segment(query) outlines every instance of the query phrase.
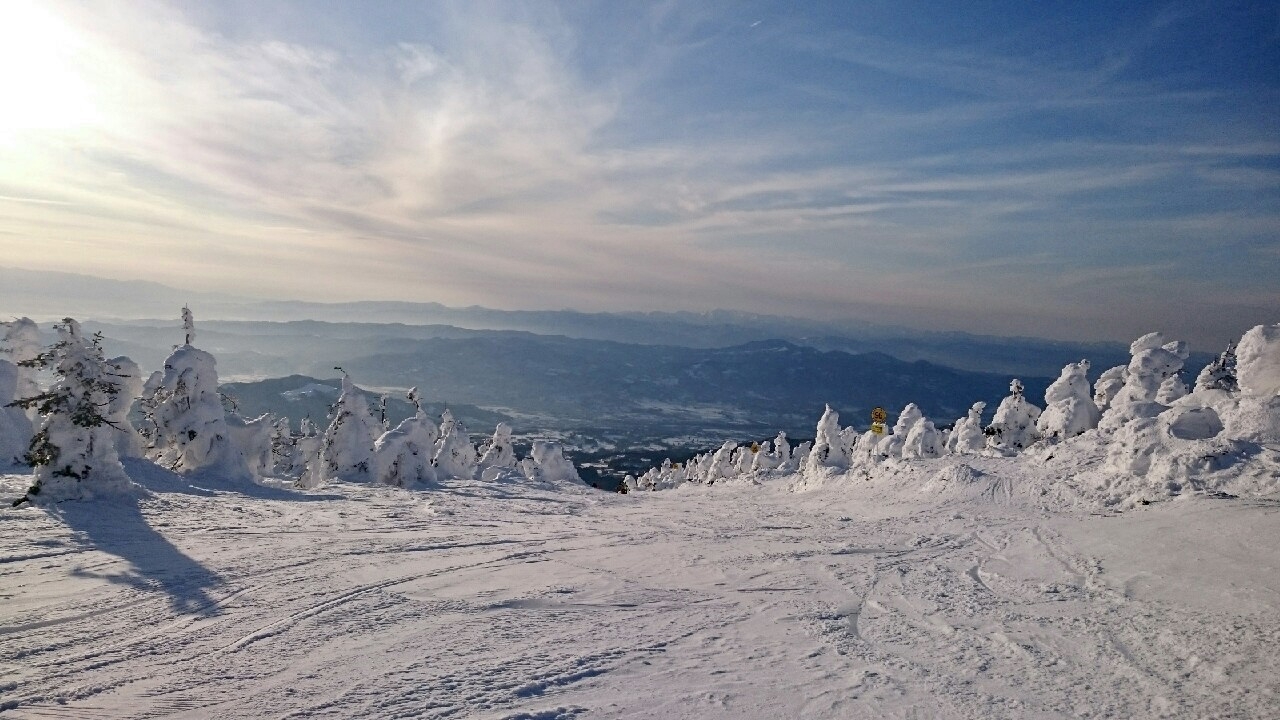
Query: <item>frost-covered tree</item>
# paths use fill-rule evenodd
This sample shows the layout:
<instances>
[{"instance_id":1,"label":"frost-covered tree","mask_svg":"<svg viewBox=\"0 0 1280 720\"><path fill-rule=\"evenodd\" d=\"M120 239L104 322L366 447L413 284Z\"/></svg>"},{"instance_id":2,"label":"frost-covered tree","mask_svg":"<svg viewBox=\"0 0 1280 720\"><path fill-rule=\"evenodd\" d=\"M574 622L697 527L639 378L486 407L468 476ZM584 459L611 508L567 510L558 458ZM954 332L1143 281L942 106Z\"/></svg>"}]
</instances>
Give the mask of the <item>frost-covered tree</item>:
<instances>
[{"instance_id":1,"label":"frost-covered tree","mask_svg":"<svg viewBox=\"0 0 1280 720\"><path fill-rule=\"evenodd\" d=\"M296 440L292 434L289 417L282 417L275 420L270 435L270 448L271 460L268 472L273 475L282 474L293 476L291 472L293 468L296 445Z\"/></svg>"},{"instance_id":2,"label":"frost-covered tree","mask_svg":"<svg viewBox=\"0 0 1280 720\"><path fill-rule=\"evenodd\" d=\"M809 441L803 441L792 450L792 457L791 464L798 470L807 467L812 449L812 443Z\"/></svg>"},{"instance_id":3,"label":"frost-covered tree","mask_svg":"<svg viewBox=\"0 0 1280 720\"><path fill-rule=\"evenodd\" d=\"M436 446L432 461L440 479L453 478L474 479L478 461L476 451L463 424L456 420L450 410L446 409L442 414L440 430L440 438Z\"/></svg>"},{"instance_id":4,"label":"frost-covered tree","mask_svg":"<svg viewBox=\"0 0 1280 720\"><path fill-rule=\"evenodd\" d=\"M57 340L50 348L23 362L23 367L53 370L56 379L48 390L15 400L16 405L24 409L34 408L40 417L40 424L23 459L34 468L34 482L25 496L14 502L14 506L26 501L54 502L125 491L132 485L116 452L115 428L110 425L109 412L112 398L121 392L118 369L107 361L103 354L100 335L85 339L78 321L67 317L56 326Z\"/></svg>"},{"instance_id":5,"label":"frost-covered tree","mask_svg":"<svg viewBox=\"0 0 1280 720\"><path fill-rule=\"evenodd\" d=\"M317 487L325 481L321 457L321 449L323 438L313 421L308 417L302 419L298 435L293 437L294 450L289 475L297 478L296 485L301 488L312 489Z\"/></svg>"},{"instance_id":6,"label":"frost-covered tree","mask_svg":"<svg viewBox=\"0 0 1280 720\"><path fill-rule=\"evenodd\" d=\"M1117 366L1104 371L1095 382L1093 401L1100 412L1105 412L1124 386L1128 375L1128 370L1126 366Z\"/></svg>"},{"instance_id":7,"label":"frost-covered tree","mask_svg":"<svg viewBox=\"0 0 1280 720\"><path fill-rule=\"evenodd\" d=\"M785 433L779 433L779 436L772 441L766 441L762 443L758 451L753 456L750 472L766 472L781 468L789 458L789 447L786 440Z\"/></svg>"},{"instance_id":8,"label":"frost-covered tree","mask_svg":"<svg viewBox=\"0 0 1280 720\"><path fill-rule=\"evenodd\" d=\"M923 413L915 403L908 403L898 417L890 434L882 438L879 442L879 451L881 455L893 458L902 457L902 449L911 430L915 425L924 419Z\"/></svg>"},{"instance_id":9,"label":"frost-covered tree","mask_svg":"<svg viewBox=\"0 0 1280 720\"><path fill-rule=\"evenodd\" d=\"M144 385L140 402L145 418L143 434L151 442L146 454L158 464L183 474L202 472L228 479L242 480L250 477L247 465L228 428L219 392L215 358L209 353L194 347L189 342L175 348L165 361L164 370L153 373ZM191 311L184 306L182 313L185 338L193 341L195 334Z\"/></svg>"},{"instance_id":10,"label":"frost-covered tree","mask_svg":"<svg viewBox=\"0 0 1280 720\"><path fill-rule=\"evenodd\" d=\"M108 415L111 425L120 431L116 434L118 455L122 458L142 458L145 454L143 438L131 422L130 413L143 390L143 381L141 371L137 363L125 356L111 358L108 363L115 368L120 392L112 397L108 410Z\"/></svg>"},{"instance_id":11,"label":"frost-covered tree","mask_svg":"<svg viewBox=\"0 0 1280 720\"><path fill-rule=\"evenodd\" d=\"M1206 365L1197 376L1194 387L1195 392L1211 390L1219 390L1229 392L1235 392L1239 390L1236 374L1236 367L1237 361L1234 343L1229 343L1227 348L1213 361Z\"/></svg>"},{"instance_id":12,"label":"frost-covered tree","mask_svg":"<svg viewBox=\"0 0 1280 720\"><path fill-rule=\"evenodd\" d=\"M946 448L949 453L956 454L978 454L985 448L987 438L983 430L981 419L986 403L979 401L972 405L966 417L957 421L947 440Z\"/></svg>"},{"instance_id":13,"label":"frost-covered tree","mask_svg":"<svg viewBox=\"0 0 1280 720\"><path fill-rule=\"evenodd\" d=\"M42 353L42 338L37 324L29 318L24 317L0 324L4 326L5 332L0 351L17 368L13 398L32 397L40 393L39 368L30 363ZM26 411L28 418L33 421L39 416L34 407Z\"/></svg>"},{"instance_id":14,"label":"frost-covered tree","mask_svg":"<svg viewBox=\"0 0 1280 720\"><path fill-rule=\"evenodd\" d=\"M1169 342L1159 332L1152 332L1134 341L1130 346L1131 360L1126 368L1124 384L1112 399L1099 424L1105 432L1109 432L1134 419L1154 417L1168 408L1157 400L1161 387L1167 379L1176 375L1181 369L1188 354L1186 343L1181 341Z\"/></svg>"},{"instance_id":15,"label":"frost-covered tree","mask_svg":"<svg viewBox=\"0 0 1280 720\"><path fill-rule=\"evenodd\" d=\"M19 367L6 359L0 359L0 465L21 463L27 450L34 431L32 423L26 411L12 404L19 397L16 391L19 384Z\"/></svg>"},{"instance_id":16,"label":"frost-covered tree","mask_svg":"<svg viewBox=\"0 0 1280 720\"><path fill-rule=\"evenodd\" d=\"M435 481L437 471L431 462L439 436L439 430L423 409L416 387L409 390L408 398L415 408L415 414L399 423L395 428L384 433L374 444L378 462L378 478L381 483L403 487L411 484Z\"/></svg>"},{"instance_id":17,"label":"frost-covered tree","mask_svg":"<svg viewBox=\"0 0 1280 720\"><path fill-rule=\"evenodd\" d=\"M513 468L516 464L516 458L512 442L512 429L506 422L499 422L496 427L493 435L486 444L481 454L479 466L482 471L489 468Z\"/></svg>"},{"instance_id":18,"label":"frost-covered tree","mask_svg":"<svg viewBox=\"0 0 1280 720\"><path fill-rule=\"evenodd\" d=\"M848 443L848 436L842 433L839 423L839 414L827 404L816 428L815 439L806 460L805 471L815 472L825 468L843 470L849 467L851 460L851 447Z\"/></svg>"},{"instance_id":19,"label":"frost-covered tree","mask_svg":"<svg viewBox=\"0 0 1280 720\"><path fill-rule=\"evenodd\" d=\"M1101 415L1091 395L1087 374L1090 366L1086 359L1076 363L1070 363L1063 368L1059 377L1047 388L1045 397L1046 408L1038 418L1036 426L1040 435L1046 438L1057 440L1073 437L1096 427Z\"/></svg>"},{"instance_id":20,"label":"frost-covered tree","mask_svg":"<svg viewBox=\"0 0 1280 720\"><path fill-rule=\"evenodd\" d=\"M276 431L275 418L272 414L267 413L253 419L247 420L233 413L226 416L226 422L233 444L240 452L250 473L255 477L265 477L272 474L274 465L273 438Z\"/></svg>"},{"instance_id":21,"label":"frost-covered tree","mask_svg":"<svg viewBox=\"0 0 1280 720\"><path fill-rule=\"evenodd\" d=\"M736 468L733 463L733 455L738 446L735 441L727 441L711 456L711 461L703 478L704 482L709 485L720 479L734 477L737 473Z\"/></svg>"},{"instance_id":22,"label":"frost-covered tree","mask_svg":"<svg viewBox=\"0 0 1280 720\"><path fill-rule=\"evenodd\" d=\"M1041 413L1040 409L1026 400L1024 396L1024 387L1018 379L1013 379L1010 385L1010 395L1003 399L996 411L992 423L985 431L988 436L988 446L1003 451L1016 451L1026 448L1038 439L1036 424Z\"/></svg>"},{"instance_id":23,"label":"frost-covered tree","mask_svg":"<svg viewBox=\"0 0 1280 720\"><path fill-rule=\"evenodd\" d=\"M943 434L937 430L932 421L922 418L913 424L907 434L901 450L901 457L905 460L925 459L941 457L945 450Z\"/></svg>"},{"instance_id":24,"label":"frost-covered tree","mask_svg":"<svg viewBox=\"0 0 1280 720\"><path fill-rule=\"evenodd\" d=\"M739 476L747 474L751 471L751 467L753 463L754 457L759 451L759 445L754 443L751 445L743 445L738 447L735 451L731 460L731 464L734 469L734 475Z\"/></svg>"},{"instance_id":25,"label":"frost-covered tree","mask_svg":"<svg viewBox=\"0 0 1280 720\"><path fill-rule=\"evenodd\" d=\"M1241 392L1252 396L1271 397L1280 395L1280 323L1269 325L1257 325L1245 333L1236 347L1237 371L1238 382Z\"/></svg>"},{"instance_id":26,"label":"frost-covered tree","mask_svg":"<svg viewBox=\"0 0 1280 720\"><path fill-rule=\"evenodd\" d=\"M550 484L560 484L569 483L581 485L583 482L573 463L565 456L562 447L554 442L538 440L533 443L529 458L519 464L528 479Z\"/></svg>"},{"instance_id":27,"label":"frost-covered tree","mask_svg":"<svg viewBox=\"0 0 1280 720\"><path fill-rule=\"evenodd\" d=\"M1171 405L1188 394L1188 389L1182 379L1176 374L1165 379L1161 384L1156 393L1155 401L1163 405Z\"/></svg>"},{"instance_id":28,"label":"frost-covered tree","mask_svg":"<svg viewBox=\"0 0 1280 720\"><path fill-rule=\"evenodd\" d=\"M371 413L365 398L352 381L349 375L343 370L340 393L331 411L331 421L323 436L320 454L323 477L355 482L368 482L376 479L376 464L375 443L382 431L380 424Z\"/></svg>"}]
</instances>

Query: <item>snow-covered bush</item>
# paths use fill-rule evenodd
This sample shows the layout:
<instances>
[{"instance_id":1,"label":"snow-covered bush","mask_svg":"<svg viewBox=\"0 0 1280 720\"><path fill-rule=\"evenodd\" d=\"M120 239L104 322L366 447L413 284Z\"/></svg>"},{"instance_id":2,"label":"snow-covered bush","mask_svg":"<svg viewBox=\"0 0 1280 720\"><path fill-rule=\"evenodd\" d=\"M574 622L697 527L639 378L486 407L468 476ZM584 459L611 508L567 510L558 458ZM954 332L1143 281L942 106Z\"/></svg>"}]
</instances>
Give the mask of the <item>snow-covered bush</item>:
<instances>
[{"instance_id":1,"label":"snow-covered bush","mask_svg":"<svg viewBox=\"0 0 1280 720\"><path fill-rule=\"evenodd\" d=\"M978 454L985 448L987 438L983 430L981 416L987 403L979 401L972 405L966 417L958 420L947 438L946 449L948 453L957 454Z\"/></svg>"},{"instance_id":2,"label":"snow-covered bush","mask_svg":"<svg viewBox=\"0 0 1280 720\"><path fill-rule=\"evenodd\" d=\"M1048 387L1045 394L1046 408L1037 420L1036 426L1040 435L1046 438L1057 440L1073 437L1096 427L1101 415L1091 396L1087 375L1090 365L1087 359L1076 363L1070 363L1063 368L1059 378Z\"/></svg>"},{"instance_id":3,"label":"snow-covered bush","mask_svg":"<svg viewBox=\"0 0 1280 720\"><path fill-rule=\"evenodd\" d=\"M321 471L325 479L335 478L340 480L356 482L369 482L376 478L376 466L375 443L382 431L380 424L371 414L366 400L347 374L343 372L340 394L331 411L331 421L323 436L320 454Z\"/></svg>"},{"instance_id":4,"label":"snow-covered bush","mask_svg":"<svg viewBox=\"0 0 1280 720\"><path fill-rule=\"evenodd\" d=\"M436 470L431 461L439 436L439 430L423 409L416 387L408 391L408 398L415 408L415 414L399 423L395 428L384 433L375 443L379 482L390 485L405 486L415 483L431 482L435 480Z\"/></svg>"},{"instance_id":5,"label":"snow-covered bush","mask_svg":"<svg viewBox=\"0 0 1280 720\"><path fill-rule=\"evenodd\" d=\"M141 404L145 418L142 434L151 442L146 455L158 464L183 474L205 472L226 479L244 480L250 476L247 465L228 428L219 392L215 358L210 354L187 343L174 349L165 361L164 370L155 372L143 386ZM183 307L184 332L187 339L193 339L195 334L190 309Z\"/></svg>"},{"instance_id":6,"label":"snow-covered bush","mask_svg":"<svg viewBox=\"0 0 1280 720\"><path fill-rule=\"evenodd\" d=\"M471 443L464 425L456 420L450 410L446 409L442 414L439 439L432 460L439 479L453 478L474 479L478 460L475 448Z\"/></svg>"},{"instance_id":7,"label":"snow-covered bush","mask_svg":"<svg viewBox=\"0 0 1280 720\"><path fill-rule=\"evenodd\" d=\"M116 429L111 426L107 412L113 397L121 392L117 370L103 356L100 335L86 340L77 321L67 317L55 329L59 338L50 348L23 362L23 366L37 369L52 368L56 379L49 390L15 400L19 408L36 410L40 418L39 428L34 435L24 460L35 469L34 482L25 496L13 504L29 501L53 502L127 491L132 485L119 459L116 449Z\"/></svg>"},{"instance_id":8,"label":"snow-covered bush","mask_svg":"<svg viewBox=\"0 0 1280 720\"><path fill-rule=\"evenodd\" d=\"M1003 399L996 411L992 423L985 431L988 437L988 446L999 451L1019 451L1029 446L1038 439L1036 425L1041 413L1040 409L1026 400L1023 394L1024 388L1019 380L1015 379L1010 382L1010 395Z\"/></svg>"}]
</instances>

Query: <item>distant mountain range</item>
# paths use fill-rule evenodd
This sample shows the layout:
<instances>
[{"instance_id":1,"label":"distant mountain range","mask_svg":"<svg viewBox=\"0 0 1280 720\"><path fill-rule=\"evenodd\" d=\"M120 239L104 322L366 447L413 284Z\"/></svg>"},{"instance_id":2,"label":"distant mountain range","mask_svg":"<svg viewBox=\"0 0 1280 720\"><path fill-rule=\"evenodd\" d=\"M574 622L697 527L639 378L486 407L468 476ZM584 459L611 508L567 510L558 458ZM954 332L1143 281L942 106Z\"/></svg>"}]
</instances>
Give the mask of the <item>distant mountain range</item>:
<instances>
[{"instance_id":1,"label":"distant mountain range","mask_svg":"<svg viewBox=\"0 0 1280 720\"><path fill-rule=\"evenodd\" d=\"M512 311L477 307L455 308L433 303L383 302L320 303L260 300L223 294L184 291L153 282L119 281L74 274L0 268L0 315L50 320L68 315L114 323L151 318L176 318L150 322L158 328L172 327L183 304L191 304L204 331L217 329L231 334L280 335L296 338L307 326L287 328L252 323L328 322L341 327L311 326L321 338L366 336L445 337L453 329L525 332L622 343L700 348L723 348L757 341L778 339L820 350L837 350L853 353L882 353L908 361L922 360L954 368L1008 374L1052 376L1066 363L1088 357L1098 369L1128 362L1127 346L1116 343L1073 343L1032 338L983 336L964 333L931 332L852 321L830 322L725 311L702 313L588 313L573 311ZM239 321L243 323L209 327L208 320ZM1192 364L1207 362L1211 355L1200 351ZM259 364L270 371L270 358L262 357ZM243 348L235 352L268 352Z\"/></svg>"}]
</instances>

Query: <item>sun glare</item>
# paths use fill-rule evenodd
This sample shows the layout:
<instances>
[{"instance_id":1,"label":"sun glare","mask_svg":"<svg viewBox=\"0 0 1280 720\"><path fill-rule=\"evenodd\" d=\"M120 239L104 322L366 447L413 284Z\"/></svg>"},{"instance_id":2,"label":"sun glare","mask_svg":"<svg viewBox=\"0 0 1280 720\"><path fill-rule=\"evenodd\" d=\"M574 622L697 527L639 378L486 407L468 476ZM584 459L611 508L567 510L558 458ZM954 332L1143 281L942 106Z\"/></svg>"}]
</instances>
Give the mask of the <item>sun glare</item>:
<instances>
[{"instance_id":1,"label":"sun glare","mask_svg":"<svg viewBox=\"0 0 1280 720\"><path fill-rule=\"evenodd\" d=\"M85 41L77 32L54 14L34 3L21 0L0 3L0 144L14 144L30 133L73 129L93 122L97 115L91 86L82 75Z\"/></svg>"}]
</instances>

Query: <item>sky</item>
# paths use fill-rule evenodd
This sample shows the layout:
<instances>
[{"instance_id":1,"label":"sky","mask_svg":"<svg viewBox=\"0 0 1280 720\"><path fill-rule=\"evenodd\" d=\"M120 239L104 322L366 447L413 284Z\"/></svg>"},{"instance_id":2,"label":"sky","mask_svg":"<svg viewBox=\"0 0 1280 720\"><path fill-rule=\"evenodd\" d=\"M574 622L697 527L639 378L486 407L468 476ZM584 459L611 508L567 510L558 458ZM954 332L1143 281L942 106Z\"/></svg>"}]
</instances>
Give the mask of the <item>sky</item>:
<instances>
[{"instance_id":1,"label":"sky","mask_svg":"<svg viewBox=\"0 0 1280 720\"><path fill-rule=\"evenodd\" d=\"M1209 351L1256 323L1280 321L1280 6L1273 2L655 2L126 2L1 0L0 10L0 265L157 281L182 288L316 301L411 300L517 309L745 311L810 318L866 320L925 328L1083 340L1126 340L1156 329Z\"/></svg>"}]
</instances>

